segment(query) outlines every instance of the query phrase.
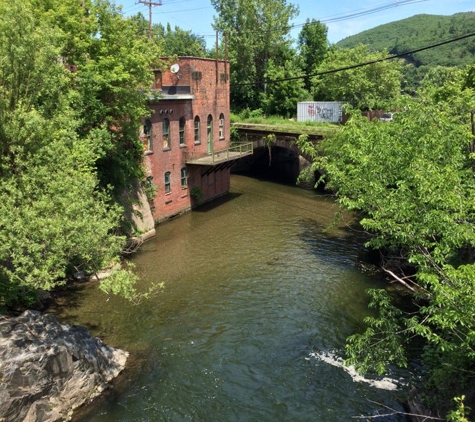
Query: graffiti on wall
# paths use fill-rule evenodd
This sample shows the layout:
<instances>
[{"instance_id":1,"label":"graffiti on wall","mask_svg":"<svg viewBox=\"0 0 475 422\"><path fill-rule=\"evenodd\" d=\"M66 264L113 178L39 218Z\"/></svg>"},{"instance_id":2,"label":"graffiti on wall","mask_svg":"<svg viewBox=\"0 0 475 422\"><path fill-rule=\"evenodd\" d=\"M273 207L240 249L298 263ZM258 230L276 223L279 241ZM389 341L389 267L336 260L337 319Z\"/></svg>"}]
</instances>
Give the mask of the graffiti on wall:
<instances>
[{"instance_id":1,"label":"graffiti on wall","mask_svg":"<svg viewBox=\"0 0 475 422\"><path fill-rule=\"evenodd\" d=\"M322 119L325 120L333 121L334 112L334 108L326 108L318 106L318 105L311 104L309 105L308 106L308 115L313 117L318 116Z\"/></svg>"}]
</instances>

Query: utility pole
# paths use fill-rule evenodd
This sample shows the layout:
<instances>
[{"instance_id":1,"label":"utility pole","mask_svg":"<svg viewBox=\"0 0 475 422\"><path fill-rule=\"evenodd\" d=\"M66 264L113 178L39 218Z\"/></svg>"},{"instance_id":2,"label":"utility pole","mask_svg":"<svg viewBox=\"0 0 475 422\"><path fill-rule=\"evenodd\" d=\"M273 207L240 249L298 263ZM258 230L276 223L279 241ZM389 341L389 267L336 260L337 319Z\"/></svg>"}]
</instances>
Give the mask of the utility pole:
<instances>
[{"instance_id":1,"label":"utility pole","mask_svg":"<svg viewBox=\"0 0 475 422\"><path fill-rule=\"evenodd\" d=\"M162 5L162 1L161 0L157 2L147 1L139 0L139 3L141 3L149 6L149 39L152 39L152 6L160 6Z\"/></svg>"}]
</instances>

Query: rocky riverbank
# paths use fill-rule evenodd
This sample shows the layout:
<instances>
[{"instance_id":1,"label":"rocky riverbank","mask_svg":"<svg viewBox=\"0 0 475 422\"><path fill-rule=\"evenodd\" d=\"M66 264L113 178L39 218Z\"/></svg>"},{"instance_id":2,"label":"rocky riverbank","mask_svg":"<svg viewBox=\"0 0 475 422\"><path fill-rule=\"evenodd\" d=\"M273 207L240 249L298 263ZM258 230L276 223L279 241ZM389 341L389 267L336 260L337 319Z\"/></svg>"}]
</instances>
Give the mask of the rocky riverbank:
<instances>
[{"instance_id":1,"label":"rocky riverbank","mask_svg":"<svg viewBox=\"0 0 475 422\"><path fill-rule=\"evenodd\" d=\"M0 316L0 422L48 422L68 420L76 408L88 402L106 389L110 381L124 369L128 353L105 345L102 341L94 337L83 327L61 324L55 316L41 313L37 311L25 311L22 315L15 317Z\"/></svg>"}]
</instances>

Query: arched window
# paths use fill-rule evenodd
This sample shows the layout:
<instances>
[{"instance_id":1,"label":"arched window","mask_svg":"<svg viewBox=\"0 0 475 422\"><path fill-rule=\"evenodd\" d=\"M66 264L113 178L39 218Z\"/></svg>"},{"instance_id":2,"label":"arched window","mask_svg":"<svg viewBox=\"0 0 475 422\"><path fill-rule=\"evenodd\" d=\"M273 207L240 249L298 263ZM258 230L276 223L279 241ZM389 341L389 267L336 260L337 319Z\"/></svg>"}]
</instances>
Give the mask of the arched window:
<instances>
[{"instance_id":1,"label":"arched window","mask_svg":"<svg viewBox=\"0 0 475 422\"><path fill-rule=\"evenodd\" d=\"M199 116L196 116L194 120L194 140L195 144L201 143L200 142L200 120Z\"/></svg>"},{"instance_id":2,"label":"arched window","mask_svg":"<svg viewBox=\"0 0 475 422\"><path fill-rule=\"evenodd\" d=\"M224 125L224 115L222 112L219 117L219 139L222 140L225 138Z\"/></svg>"},{"instance_id":3,"label":"arched window","mask_svg":"<svg viewBox=\"0 0 475 422\"><path fill-rule=\"evenodd\" d=\"M171 191L171 174L170 172L166 172L164 175L164 179L165 193L170 193Z\"/></svg>"},{"instance_id":4,"label":"arched window","mask_svg":"<svg viewBox=\"0 0 475 422\"><path fill-rule=\"evenodd\" d=\"M179 142L180 146L184 146L186 144L185 137L185 124L186 122L184 117L181 117L179 121Z\"/></svg>"},{"instance_id":5,"label":"arched window","mask_svg":"<svg viewBox=\"0 0 475 422\"><path fill-rule=\"evenodd\" d=\"M208 144L212 143L213 122L213 120L212 115L209 115L207 121L207 136Z\"/></svg>"},{"instance_id":6,"label":"arched window","mask_svg":"<svg viewBox=\"0 0 475 422\"><path fill-rule=\"evenodd\" d=\"M184 190L187 186L187 171L186 167L185 167L181 169L181 186Z\"/></svg>"},{"instance_id":7,"label":"arched window","mask_svg":"<svg viewBox=\"0 0 475 422\"><path fill-rule=\"evenodd\" d=\"M147 119L144 123L143 129L144 139L147 143L146 147L148 151L153 151L152 138L152 125L151 121Z\"/></svg>"},{"instance_id":8,"label":"arched window","mask_svg":"<svg viewBox=\"0 0 475 422\"><path fill-rule=\"evenodd\" d=\"M168 118L165 118L163 121L162 128L163 144L163 148L170 148L170 123Z\"/></svg>"}]
</instances>

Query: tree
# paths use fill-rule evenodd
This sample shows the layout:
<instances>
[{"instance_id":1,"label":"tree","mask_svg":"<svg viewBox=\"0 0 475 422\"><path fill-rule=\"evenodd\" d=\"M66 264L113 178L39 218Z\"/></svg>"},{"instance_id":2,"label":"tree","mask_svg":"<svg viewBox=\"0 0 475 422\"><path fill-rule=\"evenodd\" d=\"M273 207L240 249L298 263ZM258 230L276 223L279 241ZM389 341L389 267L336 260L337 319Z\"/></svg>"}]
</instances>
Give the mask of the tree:
<instances>
[{"instance_id":1,"label":"tree","mask_svg":"<svg viewBox=\"0 0 475 422\"><path fill-rule=\"evenodd\" d=\"M138 12L138 13L130 17L130 18L134 23L136 25L137 31L137 35L140 36L145 36L149 37L149 22L141 12ZM156 25L154 23L152 30L153 32L153 29Z\"/></svg>"},{"instance_id":2,"label":"tree","mask_svg":"<svg viewBox=\"0 0 475 422\"><path fill-rule=\"evenodd\" d=\"M57 30L65 40L60 55L67 64L76 70L70 74L72 85L77 95L74 99L74 105L79 114L80 126L77 133L82 137L86 137L93 130L103 129L103 136L96 139L95 148L101 151L96 165L102 187L112 186L116 194L120 193L133 179L142 177L142 157L143 147L137 136L141 119L150 114L150 110L147 105L147 99L153 79L151 68L158 68L162 65L158 60L160 51L156 43L150 42L147 35L141 33L140 19L122 17L121 9L104 0L78 2L74 0L50 0L46 2L34 0L38 12L49 25Z\"/></svg>"},{"instance_id":3,"label":"tree","mask_svg":"<svg viewBox=\"0 0 475 422\"><path fill-rule=\"evenodd\" d=\"M236 110L248 108L255 109L262 108L260 102L261 98L260 94L264 91L265 85L264 81L268 66L268 61L272 58L275 66L281 66L290 55L291 41L288 36L290 29L289 21L298 14L298 9L284 0L211 0L218 15L214 19L214 28L227 35L230 66L231 70L231 106Z\"/></svg>"},{"instance_id":4,"label":"tree","mask_svg":"<svg viewBox=\"0 0 475 422\"><path fill-rule=\"evenodd\" d=\"M302 62L302 72L307 75L315 73L316 69L323 61L326 55L328 48L327 32L328 28L323 24L321 22L314 19L311 20L307 19L298 37L298 45L300 58ZM309 92L311 87L309 78L305 80L305 87Z\"/></svg>"},{"instance_id":5,"label":"tree","mask_svg":"<svg viewBox=\"0 0 475 422\"><path fill-rule=\"evenodd\" d=\"M456 68L452 67L435 66L427 70L425 74L420 83L420 86L427 89L443 87L447 81L453 79L454 74L457 70Z\"/></svg>"},{"instance_id":6,"label":"tree","mask_svg":"<svg viewBox=\"0 0 475 422\"><path fill-rule=\"evenodd\" d=\"M462 394L463 384L459 381L469 374L475 362L475 295L475 229L475 192L473 136L470 125L471 111L475 106L474 90L466 84L468 71L455 73L442 87L426 87L416 98L404 97L396 103L400 110L393 123L369 122L356 111L352 111L350 120L336 137L325 141L320 152L303 140L302 147L315 155L314 169L323 169L327 187L335 192L341 206L359 215L360 224L370 237L367 246L381 251L383 269L396 281L404 285L412 295L412 310L399 309L385 290L371 290L371 305L380 311L378 316L365 319L368 325L366 332L350 336L348 344L349 363L355 363L362 372L374 370L382 374L388 364L408 365L406 350L412 338L418 337L426 343L424 362L429 374L427 385L445 398Z\"/></svg>"},{"instance_id":7,"label":"tree","mask_svg":"<svg viewBox=\"0 0 475 422\"><path fill-rule=\"evenodd\" d=\"M297 79L285 80L291 78L301 75L297 63L297 59L285 61L284 66L276 66L271 58L268 63L268 68L264 78L269 81L277 81L267 83L265 92L262 95L262 103L264 112L269 115L277 115L285 117L295 116L298 102L308 99L309 94L304 88L302 79Z\"/></svg>"},{"instance_id":8,"label":"tree","mask_svg":"<svg viewBox=\"0 0 475 422\"><path fill-rule=\"evenodd\" d=\"M401 62L397 60L383 60L387 55L387 51L370 53L367 46L360 45L352 49L344 49L334 48L330 49L324 61L318 68L318 72L328 72L326 74L312 78L312 92L316 101L348 101L353 107L365 110L372 109L384 108L400 94L401 82ZM370 65L357 66L363 63L380 60ZM333 71L341 68L356 66L344 71Z\"/></svg>"},{"instance_id":9,"label":"tree","mask_svg":"<svg viewBox=\"0 0 475 422\"><path fill-rule=\"evenodd\" d=\"M163 39L163 54L168 57L176 55L179 56L186 56L205 57L207 56L206 43L203 37L193 34L192 31L186 31L181 29L176 25L173 31L168 23L166 29L163 25L159 24L154 26L153 31L159 39Z\"/></svg>"},{"instance_id":10,"label":"tree","mask_svg":"<svg viewBox=\"0 0 475 422\"><path fill-rule=\"evenodd\" d=\"M65 281L67 276L77 271L94 273L118 260L126 238L118 233L123 211L112 199L109 190L100 188L97 170L98 163L112 155L114 142L119 142L137 120L144 107L134 109L132 100L130 112L125 101L137 98L137 93L125 94L128 73L145 74L135 64L130 69L131 61L123 61L121 78L114 71L118 61L99 55L109 66L109 77L117 82L114 90L99 77L107 73L104 61L102 71L92 76L92 70L97 64L94 48L104 53L106 40L110 35L104 25L100 35L90 40L83 33L69 34L60 30L53 22L63 21L62 17L69 16L63 7L54 10L39 8L35 1L0 2L0 57L4 58L0 63L0 174L2 181L0 188L0 307L23 300L35 289L49 290ZM118 270L103 287L131 298L135 296L133 285L135 277L131 272ZM107 85L111 97L116 97L112 102L102 90L101 95L85 97L87 90L81 80L87 74L103 89ZM58 58L65 58L67 51L74 60L81 60L86 72L81 75L69 72ZM54 5L52 1L42 3L46 8ZM73 2L61 2L64 7L71 6ZM86 18L77 25L89 25ZM136 85L132 84L129 89L135 91ZM121 128L122 122L127 122L126 127ZM123 53L116 54L124 60ZM117 44L108 50L117 49ZM101 98L106 104L98 103Z\"/></svg>"}]
</instances>

